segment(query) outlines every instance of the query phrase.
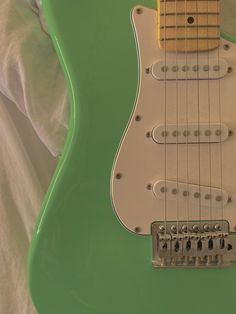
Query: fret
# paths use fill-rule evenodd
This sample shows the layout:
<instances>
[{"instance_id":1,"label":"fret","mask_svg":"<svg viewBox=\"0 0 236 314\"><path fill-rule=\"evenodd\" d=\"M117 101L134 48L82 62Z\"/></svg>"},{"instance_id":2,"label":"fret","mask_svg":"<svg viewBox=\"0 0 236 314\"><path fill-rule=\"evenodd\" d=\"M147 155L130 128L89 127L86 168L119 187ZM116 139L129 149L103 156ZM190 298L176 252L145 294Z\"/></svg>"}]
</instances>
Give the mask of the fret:
<instances>
[{"instance_id":1,"label":"fret","mask_svg":"<svg viewBox=\"0 0 236 314\"><path fill-rule=\"evenodd\" d=\"M220 40L220 9L219 0L158 0L158 38L159 46L167 51L207 51L218 47Z\"/></svg>"},{"instance_id":2,"label":"fret","mask_svg":"<svg viewBox=\"0 0 236 314\"><path fill-rule=\"evenodd\" d=\"M160 40L165 40L165 38L171 38L175 39L176 37L185 39L188 38L204 38L202 37L211 38L218 38L219 36L219 28L217 27L210 28L205 26L201 28L194 27L188 28L178 28L173 30L172 28L165 28L167 29L162 28L160 32Z\"/></svg>"}]
</instances>

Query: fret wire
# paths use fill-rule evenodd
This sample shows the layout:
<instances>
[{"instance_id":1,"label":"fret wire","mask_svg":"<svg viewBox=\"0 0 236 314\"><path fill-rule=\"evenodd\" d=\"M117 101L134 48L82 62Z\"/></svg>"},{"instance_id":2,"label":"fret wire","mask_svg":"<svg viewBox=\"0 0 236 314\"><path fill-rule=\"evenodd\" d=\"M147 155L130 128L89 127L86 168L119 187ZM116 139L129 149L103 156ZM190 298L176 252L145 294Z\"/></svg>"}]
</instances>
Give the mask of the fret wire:
<instances>
[{"instance_id":1,"label":"fret wire","mask_svg":"<svg viewBox=\"0 0 236 314\"><path fill-rule=\"evenodd\" d=\"M174 13L170 12L172 13L162 13L159 15L164 16L181 16L185 15L183 16L188 15L212 15L216 16L214 15L218 15L221 13L217 12L197 12L199 13L195 12L186 12L188 13L180 12L172 12Z\"/></svg>"},{"instance_id":2,"label":"fret wire","mask_svg":"<svg viewBox=\"0 0 236 314\"><path fill-rule=\"evenodd\" d=\"M206 28L220 28L220 26L218 25L175 25L177 26L173 25L166 25L168 26L163 26L159 27L162 29L167 28L183 28L187 27L188 28L201 28L199 27Z\"/></svg>"},{"instance_id":3,"label":"fret wire","mask_svg":"<svg viewBox=\"0 0 236 314\"><path fill-rule=\"evenodd\" d=\"M184 40L218 40L221 38L219 37L186 37L188 38L184 37L179 37L177 38L161 38L161 41L170 40L181 40L179 41Z\"/></svg>"}]
</instances>

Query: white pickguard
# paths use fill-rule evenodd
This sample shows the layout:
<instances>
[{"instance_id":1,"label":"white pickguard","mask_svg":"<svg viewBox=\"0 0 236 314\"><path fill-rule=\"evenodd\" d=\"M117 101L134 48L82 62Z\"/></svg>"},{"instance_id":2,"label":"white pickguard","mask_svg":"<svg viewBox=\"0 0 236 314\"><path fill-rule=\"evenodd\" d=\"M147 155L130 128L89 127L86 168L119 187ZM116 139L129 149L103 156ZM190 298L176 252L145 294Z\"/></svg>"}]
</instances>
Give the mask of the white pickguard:
<instances>
[{"instance_id":1,"label":"white pickguard","mask_svg":"<svg viewBox=\"0 0 236 314\"><path fill-rule=\"evenodd\" d=\"M230 231L235 231L236 222L236 83L236 45L222 39L219 54L221 59L226 61L233 71L220 80L184 80L160 81L145 71L158 61L165 60L165 52L157 47L157 11L143 7L142 14L137 14L136 9L133 10L132 19L135 31L139 53L140 71L139 91L134 111L120 146L113 169L112 180L112 199L116 213L122 223L128 230L142 234L150 234L151 224L155 221L214 220L228 220L230 224ZM224 124L234 133L222 143L186 144L159 144L146 135L159 125L163 125L165 121L169 124L192 124L201 123ZM175 198L165 199L157 198L151 186L160 180L178 181L184 183L222 188L232 200L223 207L206 206L190 202L187 196L180 195ZM166 63L176 61L176 63L187 59L187 64L202 62L207 64L209 60L218 58L218 50L198 54L172 53L166 53ZM223 49L227 43L230 49Z\"/></svg>"}]
</instances>

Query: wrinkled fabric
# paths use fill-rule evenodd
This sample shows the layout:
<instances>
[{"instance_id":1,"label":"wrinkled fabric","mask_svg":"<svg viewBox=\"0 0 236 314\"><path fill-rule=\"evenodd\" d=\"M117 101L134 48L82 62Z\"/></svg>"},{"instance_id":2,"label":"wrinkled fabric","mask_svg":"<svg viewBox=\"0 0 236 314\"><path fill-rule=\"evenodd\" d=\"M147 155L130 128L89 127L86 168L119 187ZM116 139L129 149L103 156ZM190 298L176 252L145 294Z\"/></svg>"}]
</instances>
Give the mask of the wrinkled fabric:
<instances>
[{"instance_id":1,"label":"wrinkled fabric","mask_svg":"<svg viewBox=\"0 0 236 314\"><path fill-rule=\"evenodd\" d=\"M49 36L42 29L39 17L40 11L29 6L26 0L0 0L0 7L0 112L0 247L0 314L36 314L27 287L27 257L33 229L45 194L57 163L57 156L63 148L68 126L68 105L66 87L60 66Z\"/></svg>"}]
</instances>

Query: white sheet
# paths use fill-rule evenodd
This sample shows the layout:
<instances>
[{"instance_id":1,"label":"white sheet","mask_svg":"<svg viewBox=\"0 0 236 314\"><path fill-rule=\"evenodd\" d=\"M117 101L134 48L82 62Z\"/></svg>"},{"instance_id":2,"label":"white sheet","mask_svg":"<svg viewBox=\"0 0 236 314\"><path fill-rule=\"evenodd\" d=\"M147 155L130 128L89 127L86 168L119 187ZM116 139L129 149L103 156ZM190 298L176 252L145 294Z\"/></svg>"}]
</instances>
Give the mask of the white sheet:
<instances>
[{"instance_id":1,"label":"white sheet","mask_svg":"<svg viewBox=\"0 0 236 314\"><path fill-rule=\"evenodd\" d=\"M49 36L42 31L38 17L30 8L26 0L0 0L0 7L0 144L0 279L0 314L34 314L35 312L28 293L26 275L27 258L28 250L34 224L40 208L43 197L46 191L57 161L55 157L62 150L67 130L68 112L68 106L65 82Z\"/></svg>"}]
</instances>

